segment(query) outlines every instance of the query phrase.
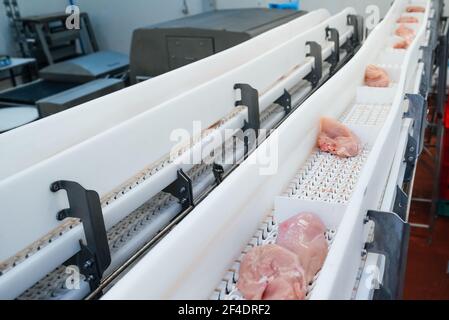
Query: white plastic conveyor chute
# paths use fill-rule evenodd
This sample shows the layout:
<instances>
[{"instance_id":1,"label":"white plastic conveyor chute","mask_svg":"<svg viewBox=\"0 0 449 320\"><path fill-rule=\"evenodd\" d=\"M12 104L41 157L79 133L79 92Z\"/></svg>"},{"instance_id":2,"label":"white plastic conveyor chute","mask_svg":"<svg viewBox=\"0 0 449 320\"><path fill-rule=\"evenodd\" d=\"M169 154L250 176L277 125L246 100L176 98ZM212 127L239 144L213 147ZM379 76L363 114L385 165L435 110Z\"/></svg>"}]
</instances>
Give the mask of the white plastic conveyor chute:
<instances>
[{"instance_id":1,"label":"white plastic conveyor chute","mask_svg":"<svg viewBox=\"0 0 449 320\"><path fill-rule=\"evenodd\" d=\"M237 47L220 53L197 63L186 66L180 70L176 70L134 86L87 103L80 106L7 133L0 136L0 148L5 156L1 158L0 175L0 180L4 179L71 147L165 102L199 86L203 85L212 79L222 75L239 66L246 64L255 57L275 48L289 39L312 28L330 17L329 13L325 10L317 10L261 35ZM209 67L214 64L214 68Z\"/></svg>"},{"instance_id":2,"label":"white plastic conveyor chute","mask_svg":"<svg viewBox=\"0 0 449 320\"><path fill-rule=\"evenodd\" d=\"M180 164L178 159L168 162L166 158L175 146L184 145L186 141L176 142L169 140L174 129L184 129L196 136L213 125L214 132L227 128L240 129L247 115L245 109L235 109L236 93L233 86L237 83L249 83L260 91L259 99L261 113L274 102L267 100L265 96L281 96L284 89L290 90L312 70L314 59L307 56L307 41L314 41L322 45L324 60L331 54L333 43L327 40L325 31L328 26L338 29L342 44L353 35L353 26L347 25L347 16L356 12L352 9L347 9L303 33L297 35L249 61L232 69L205 83L167 100L139 115L7 178L0 181L0 198L2 213L0 217L0 260L9 259L0 278L0 298L14 298L41 278L79 251L79 239L83 237L83 227L69 222L59 223L55 214L68 206L65 193L51 193L49 186L54 182L61 180L76 181L87 189L97 191L101 197L106 228L110 228L149 200L176 179L178 169L188 171L193 165ZM115 94L116 99L125 100L130 92L125 90ZM201 121L202 128L192 129L192 121ZM146 87L141 85L135 95L144 94ZM17 195L25 197L27 201L17 201ZM227 58L223 53L213 59ZM180 69L190 74L191 68ZM242 45L248 46L251 41L258 41L254 39ZM218 65L220 60L213 60Z\"/></svg>"},{"instance_id":3,"label":"white plastic conveyor chute","mask_svg":"<svg viewBox=\"0 0 449 320\"><path fill-rule=\"evenodd\" d=\"M266 217L274 212L277 218L314 208L327 225L336 232L329 254L311 293L310 299L351 299L361 260L361 254L366 240L364 236L364 220L368 210L378 210L401 132L403 113L408 104L403 100L407 85L415 73L418 62L420 45L424 43L431 1L417 1L396 0L382 23L377 26L356 56L288 118L278 131L260 146L256 152L216 189L184 220L123 277L103 298L108 299L209 299L241 254ZM319 163L326 155L315 152L320 118L324 116L343 119L357 133L365 144L365 153L353 160L357 169L350 172L352 178L355 174L354 184L345 180L341 182L349 188L340 190L341 201L322 201L292 196L292 189L284 194L289 185L307 177L308 166L312 167L315 160ZM404 13L407 5L420 5L426 7L426 13L422 14L416 38L408 50L391 50L397 18ZM365 68L370 62L385 67L394 83L388 88L368 88L363 86ZM277 150L279 155L272 160L280 162L276 175L264 176L260 174L262 167L256 164L258 157ZM335 172L349 164L334 158ZM377 116L373 119L364 111L377 112ZM329 173L331 180L333 169Z\"/></svg>"}]
</instances>

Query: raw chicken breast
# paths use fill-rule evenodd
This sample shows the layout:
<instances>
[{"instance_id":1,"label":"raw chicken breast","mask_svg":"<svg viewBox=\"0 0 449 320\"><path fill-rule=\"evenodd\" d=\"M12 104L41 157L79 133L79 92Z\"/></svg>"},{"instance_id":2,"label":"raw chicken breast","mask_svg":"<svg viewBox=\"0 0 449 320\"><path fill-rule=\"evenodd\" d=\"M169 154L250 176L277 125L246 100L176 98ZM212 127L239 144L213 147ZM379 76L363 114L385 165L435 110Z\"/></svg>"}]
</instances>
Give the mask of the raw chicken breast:
<instances>
[{"instance_id":1,"label":"raw chicken breast","mask_svg":"<svg viewBox=\"0 0 449 320\"><path fill-rule=\"evenodd\" d=\"M390 83L390 80L388 75L386 71L383 69L374 65L368 65L365 72L365 84L370 87L389 87Z\"/></svg>"},{"instance_id":2,"label":"raw chicken breast","mask_svg":"<svg viewBox=\"0 0 449 320\"><path fill-rule=\"evenodd\" d=\"M408 49L409 45L410 47L411 41L406 39L405 39L403 40L398 42L394 45L394 49Z\"/></svg>"},{"instance_id":3,"label":"raw chicken breast","mask_svg":"<svg viewBox=\"0 0 449 320\"><path fill-rule=\"evenodd\" d=\"M406 12L413 13L424 13L426 11L424 7L418 6L410 6L406 8Z\"/></svg>"},{"instance_id":4,"label":"raw chicken breast","mask_svg":"<svg viewBox=\"0 0 449 320\"><path fill-rule=\"evenodd\" d=\"M400 25L400 26L395 32L396 35L408 40L413 40L415 36L415 32L413 29L409 28L403 24Z\"/></svg>"},{"instance_id":5,"label":"raw chicken breast","mask_svg":"<svg viewBox=\"0 0 449 320\"><path fill-rule=\"evenodd\" d=\"M358 155L361 151L361 144L359 139L349 129L339 122L335 120L328 118L321 118L321 131L318 137L318 146L320 150L324 151L343 158L354 157Z\"/></svg>"},{"instance_id":6,"label":"raw chicken breast","mask_svg":"<svg viewBox=\"0 0 449 320\"><path fill-rule=\"evenodd\" d=\"M397 21L397 23L419 23L419 21L416 17L408 16L404 16L400 17Z\"/></svg>"},{"instance_id":7,"label":"raw chicken breast","mask_svg":"<svg viewBox=\"0 0 449 320\"><path fill-rule=\"evenodd\" d=\"M259 246L254 248L245 255L240 267L239 278L237 287L247 300L304 300L307 292L307 286L304 275L304 271L296 254L278 245L270 244L271 245Z\"/></svg>"},{"instance_id":8,"label":"raw chicken breast","mask_svg":"<svg viewBox=\"0 0 449 320\"><path fill-rule=\"evenodd\" d=\"M326 228L320 218L313 214L309 213L303 213L289 219L281 224L279 227L279 233L277 239L277 244L297 254L306 274L306 279L308 283L312 282L316 274L320 271L323 266L328 253L328 243L325 236Z\"/></svg>"}]
</instances>

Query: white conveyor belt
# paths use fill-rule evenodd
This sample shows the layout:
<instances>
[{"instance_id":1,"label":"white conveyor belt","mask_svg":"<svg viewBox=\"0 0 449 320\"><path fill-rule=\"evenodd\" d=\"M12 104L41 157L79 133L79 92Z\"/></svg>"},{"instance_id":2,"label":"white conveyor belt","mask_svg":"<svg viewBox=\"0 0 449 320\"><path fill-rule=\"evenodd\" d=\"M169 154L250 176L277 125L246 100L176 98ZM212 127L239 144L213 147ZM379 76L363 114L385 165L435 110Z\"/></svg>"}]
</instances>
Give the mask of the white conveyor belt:
<instances>
[{"instance_id":1,"label":"white conveyor belt","mask_svg":"<svg viewBox=\"0 0 449 320\"><path fill-rule=\"evenodd\" d=\"M292 215L302 211L313 211L321 217L330 229L336 232L328 257L309 295L309 299L349 299L354 297L354 288L362 262L362 254L369 232L364 222L369 210L379 210L403 130L403 115L409 105L404 98L414 80L420 56L420 48L426 41L428 20L432 1L418 0L396 0L383 22L377 26L356 56L352 60L287 119L277 132L261 145L256 152L216 189L184 220L123 277L103 298L108 299L208 299L222 287L223 279L232 280L228 277L242 253L255 237L262 223L272 215L276 221L282 221ZM329 156L315 151L320 118L324 116L341 119L360 136L365 146L365 152L357 159L332 161ZM418 15L421 21L416 28L417 36L407 50L395 50L391 48L395 39L394 32L398 27L396 21L408 5L420 5L426 7L426 13ZM389 88L369 88L363 86L365 67L371 63L380 65L388 71L393 83ZM275 175L260 175L262 168L258 163L257 158L270 153L277 149L277 154L272 158L273 164L280 163ZM330 183L331 188L313 190L314 185L300 182L319 178L320 166L313 172L316 164L326 165L329 171L322 174L323 180L315 180L315 184ZM381 265L378 261L373 261L369 261Z\"/></svg>"},{"instance_id":2,"label":"white conveyor belt","mask_svg":"<svg viewBox=\"0 0 449 320\"><path fill-rule=\"evenodd\" d=\"M0 199L1 205L0 225L0 298L15 298L79 251L79 239L83 239L83 229L80 224L71 220L57 222L56 213L68 206L66 195L62 193L52 193L48 187L55 181L64 180L76 181L87 189L98 191L101 198L106 229L109 230L138 209L176 179L178 169L189 171L194 165L184 163L183 159L191 154L193 149L205 146L212 150L217 146L209 143L213 135L219 135L226 129L240 129L247 116L245 108L235 108L234 103L239 98L233 86L237 83L249 83L259 90L259 104L262 113L270 108L275 98L281 96L284 90L294 88L314 67L314 59L307 56L307 41L315 41L322 46L324 60L332 53L333 43L328 41L325 30L329 26L339 30L341 43L345 43L353 34L353 27L347 24L347 16L356 12L352 9L347 9L302 33L292 34L273 48L204 83L159 103L152 108L103 132L36 163L0 181ZM123 90L110 97L111 104L123 106L125 100L141 95L147 98L145 83L136 87L135 92ZM186 145L186 141L170 141L170 134L177 128L186 130L196 139L193 145ZM175 147L182 147L175 160L167 158ZM202 128L192 128L193 121L201 121ZM241 45L250 48L252 41L259 43L257 38ZM219 65L219 60L206 60L202 63L208 64L212 61ZM45 128L49 123L42 122L35 124ZM217 55L227 62L227 54ZM181 69L190 75L191 67ZM27 200L17 202L18 195ZM29 142L24 138L20 140L23 145ZM206 135L202 130L211 129ZM160 78L167 85L166 78ZM315 18L321 20L321 14Z\"/></svg>"}]
</instances>

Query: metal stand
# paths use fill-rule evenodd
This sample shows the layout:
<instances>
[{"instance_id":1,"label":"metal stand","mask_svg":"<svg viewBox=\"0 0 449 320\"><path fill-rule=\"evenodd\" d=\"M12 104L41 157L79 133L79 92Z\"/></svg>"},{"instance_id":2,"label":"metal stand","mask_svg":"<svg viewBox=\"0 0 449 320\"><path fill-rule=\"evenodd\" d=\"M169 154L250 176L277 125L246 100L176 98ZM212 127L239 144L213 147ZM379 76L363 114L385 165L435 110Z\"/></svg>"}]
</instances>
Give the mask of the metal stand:
<instances>
[{"instance_id":1,"label":"metal stand","mask_svg":"<svg viewBox=\"0 0 449 320\"><path fill-rule=\"evenodd\" d=\"M412 227L428 229L430 233L428 242L432 242L432 235L438 214L438 206L440 199L440 182L441 174L442 152L444 137L444 131L445 105L447 98L446 94L447 82L447 77L449 41L449 27L447 18L441 16L443 5L442 1L439 0L434 2L436 11L441 13L436 18L431 21L431 42L429 47L423 48L425 60L424 62L425 68L420 90L421 95L426 96L431 88L434 66L438 67L438 78L436 92L436 106L435 111L431 118L429 126L431 130L431 137L436 135L436 142L434 146L431 141L427 141L423 149L430 155L435 166L433 174L433 182L432 199L420 199L414 198L413 201L431 203L430 211L431 215L430 220L428 225L422 224L412 224ZM436 154L432 154L429 149L434 149Z\"/></svg>"},{"instance_id":2,"label":"metal stand","mask_svg":"<svg viewBox=\"0 0 449 320\"><path fill-rule=\"evenodd\" d=\"M66 190L69 202L70 208L63 210L57 214L57 219L61 221L69 217L81 219L83 225L86 241L86 245L80 239L80 244L81 248L80 252L67 262L67 264L75 264L79 267L80 271L86 278L90 285L91 290L94 291L100 284L104 272L111 263L111 258L106 230L104 222L100 199L97 192L84 189L81 185L75 182L67 181L57 181L51 185L51 192L57 192L61 190Z\"/></svg>"},{"instance_id":3,"label":"metal stand","mask_svg":"<svg viewBox=\"0 0 449 320\"><path fill-rule=\"evenodd\" d=\"M382 284L380 284L380 288L374 292L374 300L392 300L401 299L402 297L407 260L408 246L410 234L410 225L394 213L371 211L368 214L368 218L375 223L374 236L374 241L366 245L366 250L371 253L381 254L385 256L385 271Z\"/></svg>"}]
</instances>

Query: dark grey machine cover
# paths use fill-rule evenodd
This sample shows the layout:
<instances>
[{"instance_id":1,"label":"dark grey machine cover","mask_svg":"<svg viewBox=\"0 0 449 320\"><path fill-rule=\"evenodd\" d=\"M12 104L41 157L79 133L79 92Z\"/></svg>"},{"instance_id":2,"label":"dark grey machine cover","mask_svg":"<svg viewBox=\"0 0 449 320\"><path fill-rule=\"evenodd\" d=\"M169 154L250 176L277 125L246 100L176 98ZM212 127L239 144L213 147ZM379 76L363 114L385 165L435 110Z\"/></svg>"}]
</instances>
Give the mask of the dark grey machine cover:
<instances>
[{"instance_id":1,"label":"dark grey machine cover","mask_svg":"<svg viewBox=\"0 0 449 320\"><path fill-rule=\"evenodd\" d=\"M101 51L51 65L41 70L39 74L42 79L52 81L78 83L85 83L96 79L114 75L127 71L129 67L129 57L120 53L109 51Z\"/></svg>"},{"instance_id":2,"label":"dark grey machine cover","mask_svg":"<svg viewBox=\"0 0 449 320\"><path fill-rule=\"evenodd\" d=\"M237 45L267 31L293 20L307 13L302 11L254 8L250 9L238 9L213 11L176 20L141 28L134 31L131 49L131 81L134 83L141 79L157 76L214 54Z\"/></svg>"}]
</instances>

